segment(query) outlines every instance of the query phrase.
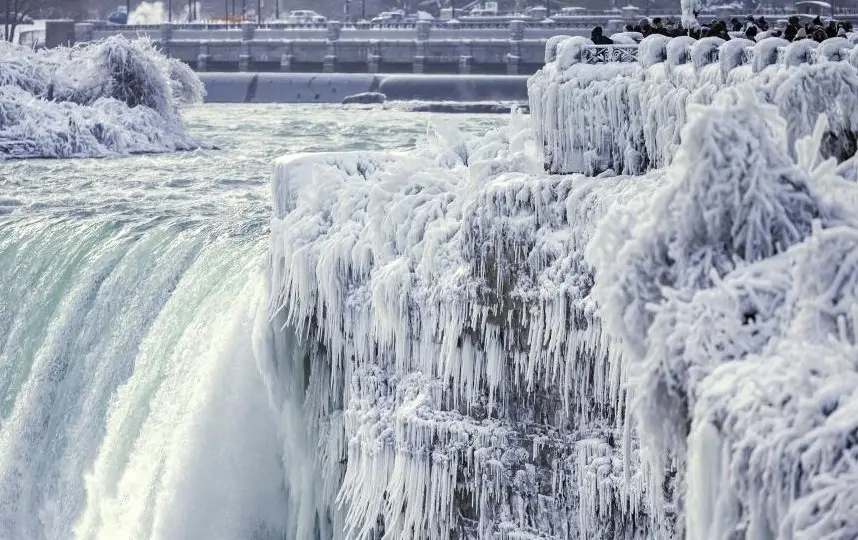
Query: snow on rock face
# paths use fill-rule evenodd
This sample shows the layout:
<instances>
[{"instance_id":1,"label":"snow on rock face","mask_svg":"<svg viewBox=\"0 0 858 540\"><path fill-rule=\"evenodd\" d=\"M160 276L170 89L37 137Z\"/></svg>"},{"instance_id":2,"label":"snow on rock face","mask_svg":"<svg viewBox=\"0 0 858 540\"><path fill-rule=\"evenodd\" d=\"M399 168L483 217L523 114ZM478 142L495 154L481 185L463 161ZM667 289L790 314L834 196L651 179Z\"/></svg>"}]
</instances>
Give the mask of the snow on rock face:
<instances>
[{"instance_id":1,"label":"snow on rock face","mask_svg":"<svg viewBox=\"0 0 858 540\"><path fill-rule=\"evenodd\" d=\"M179 110L182 105L200 102L204 91L202 84L190 68L176 60L163 56L147 41L129 41L119 35L91 45L35 51L14 44L0 43L0 158L51 157L91 157L118 154L180 150L197 146L186 133Z\"/></svg>"},{"instance_id":2,"label":"snow on rock face","mask_svg":"<svg viewBox=\"0 0 858 540\"><path fill-rule=\"evenodd\" d=\"M826 153L844 159L855 153L854 107L839 104L852 102L858 94L858 72L848 61L834 61L834 57L844 57L851 43L840 40L827 45L827 56L816 53L816 43L789 43L777 38L768 38L750 48L735 42L722 43L716 38L706 38L696 42L688 37L669 39L663 36L649 36L638 47L638 63L581 64L581 50L588 45L584 39L562 41L555 47L568 52L573 61L550 63L529 79L529 93L534 131L542 149L546 169L551 172L595 174L610 169L627 174L638 174L651 168L668 166L678 147L688 105L711 103L718 93L736 85L749 86L767 102L778 104L793 133L793 141L808 134L820 113L826 113L831 121L830 147ZM796 95L811 97L805 105L796 101ZM752 70L743 66L749 56ZM814 87L813 93L803 88L807 84Z\"/></svg>"},{"instance_id":3,"label":"snow on rock face","mask_svg":"<svg viewBox=\"0 0 858 540\"><path fill-rule=\"evenodd\" d=\"M821 202L809 188L806 173L792 163L786 151L784 125L775 108L761 104L752 92L721 93L713 107L692 106L690 119L682 134L684 142L669 168L666 182L645 204L659 211L641 213L639 207L631 210L640 216L620 252L607 256L617 264L605 265L604 281L597 283L601 302L607 309L623 305L622 313L614 319L622 325L611 328L638 357L644 349L654 314L646 306L661 302L664 288L697 290L711 286L713 277L726 275L742 261L749 262L765 259L800 241L809 234L812 220L822 218ZM614 245L627 234L625 228L613 232L606 228L599 233L606 237L596 245ZM770 175L767 171L780 171L780 175Z\"/></svg>"}]
</instances>

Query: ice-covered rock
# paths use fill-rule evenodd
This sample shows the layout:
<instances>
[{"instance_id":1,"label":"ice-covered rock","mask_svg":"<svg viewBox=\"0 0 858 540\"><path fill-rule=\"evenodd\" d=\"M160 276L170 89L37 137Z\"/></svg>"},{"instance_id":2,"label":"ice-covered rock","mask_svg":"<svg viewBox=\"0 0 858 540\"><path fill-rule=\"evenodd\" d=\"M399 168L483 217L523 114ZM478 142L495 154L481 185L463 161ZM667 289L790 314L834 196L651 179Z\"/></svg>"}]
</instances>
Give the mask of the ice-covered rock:
<instances>
[{"instance_id":1,"label":"ice-covered rock","mask_svg":"<svg viewBox=\"0 0 858 540\"><path fill-rule=\"evenodd\" d=\"M181 106L200 102L204 92L202 83L189 67L160 53L146 40L130 41L119 35L90 45L36 51L6 42L0 43L0 158L51 157L89 157L146 152L160 152L187 149L199 146L186 132L180 113Z\"/></svg>"},{"instance_id":2,"label":"ice-covered rock","mask_svg":"<svg viewBox=\"0 0 858 540\"><path fill-rule=\"evenodd\" d=\"M363 93L353 94L345 97L342 101L343 104L378 104L386 102L386 95L378 92L365 92Z\"/></svg>"}]
</instances>

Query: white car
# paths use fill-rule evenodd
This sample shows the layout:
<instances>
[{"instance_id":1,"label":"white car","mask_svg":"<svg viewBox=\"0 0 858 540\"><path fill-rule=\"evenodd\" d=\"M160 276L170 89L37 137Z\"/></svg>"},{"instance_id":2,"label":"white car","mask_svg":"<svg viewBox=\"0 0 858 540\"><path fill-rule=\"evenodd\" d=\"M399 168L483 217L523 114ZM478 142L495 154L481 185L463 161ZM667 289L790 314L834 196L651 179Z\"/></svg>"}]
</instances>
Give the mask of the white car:
<instances>
[{"instance_id":1,"label":"white car","mask_svg":"<svg viewBox=\"0 0 858 540\"><path fill-rule=\"evenodd\" d=\"M401 11L393 11L389 12L383 12L378 15L370 21L374 24L392 24L404 22L405 17L405 13Z\"/></svg>"},{"instance_id":2,"label":"white car","mask_svg":"<svg viewBox=\"0 0 858 540\"><path fill-rule=\"evenodd\" d=\"M290 11L286 19L287 23L298 24L323 24L327 22L326 18L311 10L296 10Z\"/></svg>"}]
</instances>

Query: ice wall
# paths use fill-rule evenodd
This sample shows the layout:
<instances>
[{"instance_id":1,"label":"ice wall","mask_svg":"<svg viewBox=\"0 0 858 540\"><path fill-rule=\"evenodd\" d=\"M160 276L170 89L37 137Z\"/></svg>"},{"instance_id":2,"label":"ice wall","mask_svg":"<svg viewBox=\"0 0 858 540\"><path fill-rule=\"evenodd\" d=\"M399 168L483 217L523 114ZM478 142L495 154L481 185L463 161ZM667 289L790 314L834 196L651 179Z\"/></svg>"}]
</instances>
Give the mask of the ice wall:
<instances>
[{"instance_id":1,"label":"ice wall","mask_svg":"<svg viewBox=\"0 0 858 540\"><path fill-rule=\"evenodd\" d=\"M855 153L855 134L858 130L858 72L855 67L858 54L852 42L843 38L832 38L821 44L808 40L791 43L775 38L765 39L755 44L745 40L723 41L717 38L705 38L698 41L685 37L670 39L656 34L645 39L638 48L637 62L585 63L582 52L593 44L584 38L569 38L550 45L546 65L529 80L529 93L536 137L542 149L546 170L557 173L579 172L592 174L611 169L627 174L638 174L648 169L668 166L677 150L689 105L711 103L719 90L748 85L765 102L774 104L788 123L791 143L810 133L819 114L826 113L830 120L830 135L826 138L825 153L843 159Z\"/></svg>"},{"instance_id":2,"label":"ice wall","mask_svg":"<svg viewBox=\"0 0 858 540\"><path fill-rule=\"evenodd\" d=\"M15 44L0 43L0 158L55 157L92 157L121 154L183 150L199 146L187 133L180 114L181 106L200 102L204 91L202 83L186 65L162 55L148 41L140 40L132 42L120 36L114 36L97 43L83 46L35 51Z\"/></svg>"}]
</instances>

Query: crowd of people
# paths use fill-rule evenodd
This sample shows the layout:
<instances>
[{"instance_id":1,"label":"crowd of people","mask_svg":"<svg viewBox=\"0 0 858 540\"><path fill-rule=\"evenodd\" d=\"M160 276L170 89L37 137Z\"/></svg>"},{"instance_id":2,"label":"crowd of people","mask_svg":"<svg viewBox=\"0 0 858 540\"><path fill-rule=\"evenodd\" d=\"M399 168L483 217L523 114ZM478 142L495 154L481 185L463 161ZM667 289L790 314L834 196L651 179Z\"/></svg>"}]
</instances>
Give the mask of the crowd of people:
<instances>
[{"instance_id":1,"label":"crowd of people","mask_svg":"<svg viewBox=\"0 0 858 540\"><path fill-rule=\"evenodd\" d=\"M637 25L626 25L625 31L639 34L644 37L654 34L661 34L669 37L688 36L698 39L705 37L718 37L725 40L744 38L754 41L759 41L768 37L779 37L791 42L806 39L810 39L820 42L833 37L846 37L852 30L852 24L846 21L842 22L831 20L826 24L818 17L803 24L798 16L789 17L785 28L777 28L762 16L758 17L748 16L744 22L734 17L729 22L722 20L713 20L708 24L703 24L695 28L687 29L669 18L665 20L659 17L641 19ZM597 26L592 30L591 39L597 45L615 44L613 40L605 36L601 27Z\"/></svg>"}]
</instances>

